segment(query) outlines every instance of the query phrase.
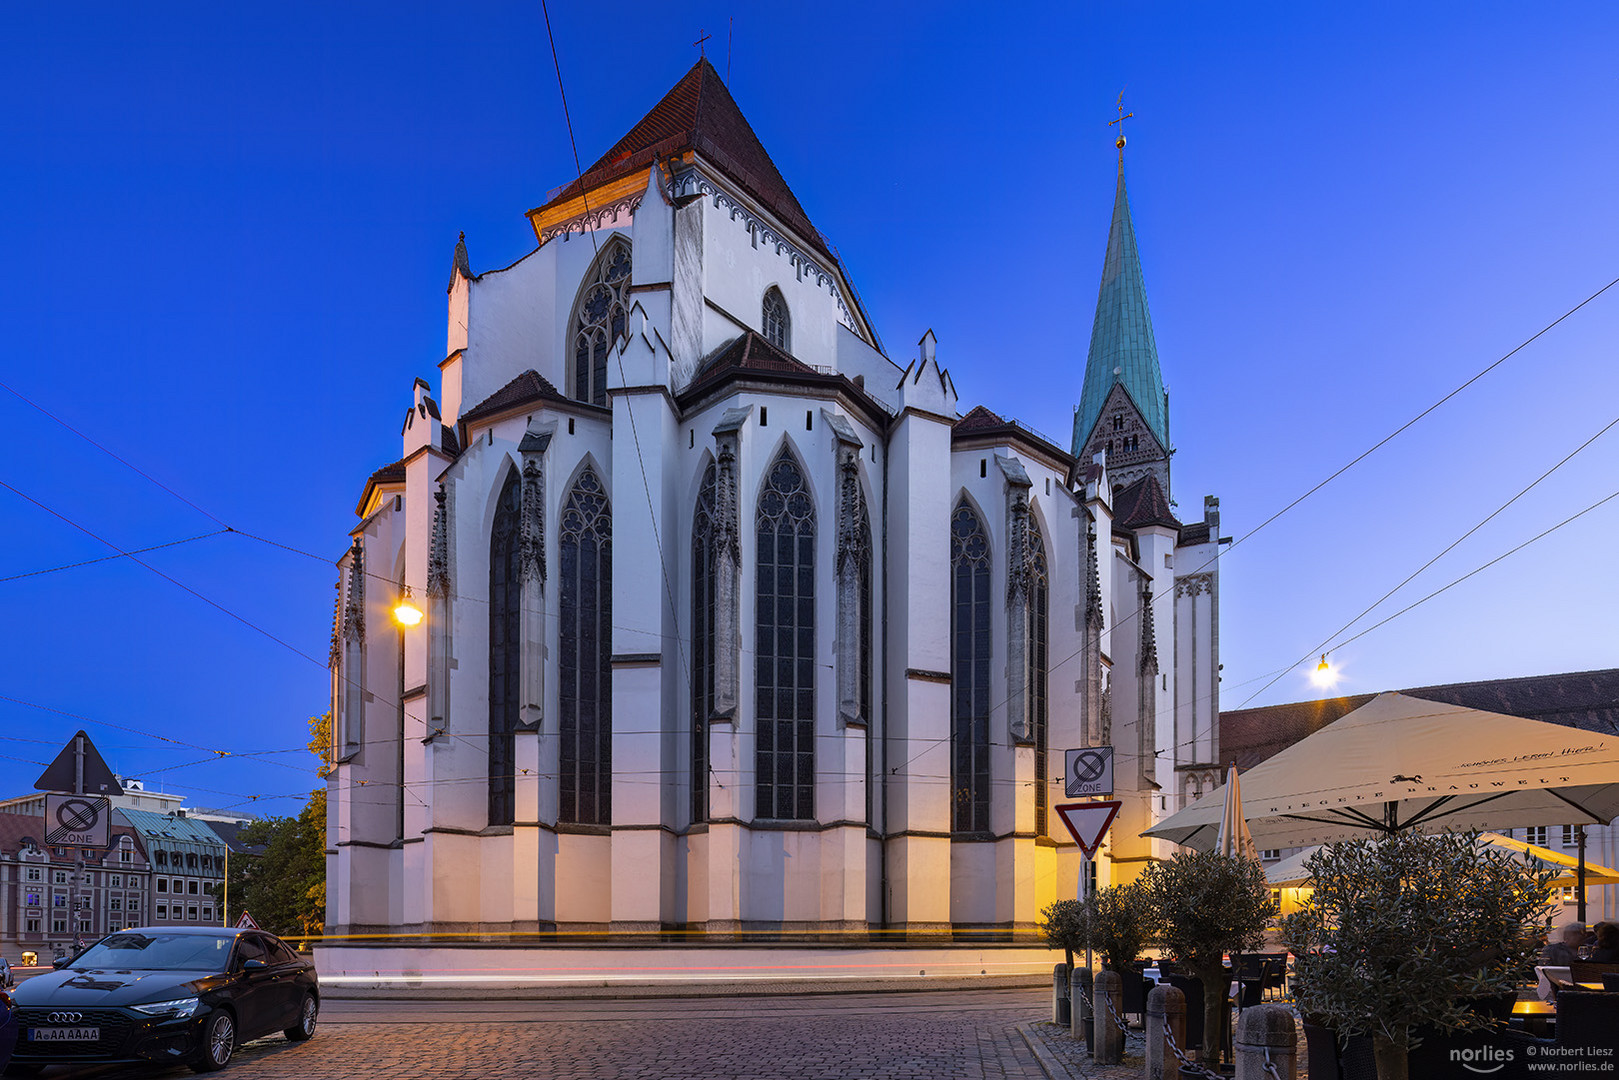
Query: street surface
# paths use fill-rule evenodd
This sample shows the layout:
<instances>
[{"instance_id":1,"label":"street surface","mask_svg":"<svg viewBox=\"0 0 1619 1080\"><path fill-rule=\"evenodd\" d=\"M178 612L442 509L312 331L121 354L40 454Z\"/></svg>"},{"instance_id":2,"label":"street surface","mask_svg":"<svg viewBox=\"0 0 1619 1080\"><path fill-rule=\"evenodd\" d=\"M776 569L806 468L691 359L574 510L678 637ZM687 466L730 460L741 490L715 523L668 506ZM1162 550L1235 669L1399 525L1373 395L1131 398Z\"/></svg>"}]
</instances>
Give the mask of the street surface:
<instances>
[{"instance_id":1,"label":"street surface","mask_svg":"<svg viewBox=\"0 0 1619 1080\"><path fill-rule=\"evenodd\" d=\"M278 1035L241 1046L223 1076L238 1080L308 1080L357 1077L464 1078L546 1077L555 1080L708 1080L810 1080L1044 1078L1045 1074L1014 1026L1049 1014L1049 990L1020 989L640 1000L521 1001L517 1000L325 1001L316 1037L306 1044L291 1044ZM49 1080L96 1077L100 1080L192 1076L188 1069L55 1066L41 1075Z\"/></svg>"}]
</instances>

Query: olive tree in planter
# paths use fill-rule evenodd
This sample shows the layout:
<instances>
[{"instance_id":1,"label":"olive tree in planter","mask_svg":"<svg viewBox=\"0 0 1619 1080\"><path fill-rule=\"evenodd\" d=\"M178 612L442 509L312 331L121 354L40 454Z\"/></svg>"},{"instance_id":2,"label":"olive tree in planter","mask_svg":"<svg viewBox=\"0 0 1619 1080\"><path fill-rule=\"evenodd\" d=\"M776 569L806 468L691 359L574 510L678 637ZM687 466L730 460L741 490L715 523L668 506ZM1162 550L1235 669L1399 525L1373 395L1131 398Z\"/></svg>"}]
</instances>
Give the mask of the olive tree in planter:
<instances>
[{"instance_id":1,"label":"olive tree in planter","mask_svg":"<svg viewBox=\"0 0 1619 1080\"><path fill-rule=\"evenodd\" d=\"M1264 871L1257 859L1211 852L1182 852L1169 861L1149 864L1140 879L1149 896L1160 944L1190 969L1203 987L1204 1017L1202 1057L1207 1062L1218 1061L1223 1026L1221 1012L1226 1006L1229 978L1223 964L1223 953L1255 950L1261 945L1267 922L1275 913Z\"/></svg>"},{"instance_id":2,"label":"olive tree in planter","mask_svg":"<svg viewBox=\"0 0 1619 1080\"><path fill-rule=\"evenodd\" d=\"M1089 938L1091 947L1102 954L1104 966L1123 975L1130 963L1153 938L1151 901L1146 889L1139 882L1100 889L1089 898L1084 907L1090 921Z\"/></svg>"},{"instance_id":3,"label":"olive tree in planter","mask_svg":"<svg viewBox=\"0 0 1619 1080\"><path fill-rule=\"evenodd\" d=\"M1536 871L1513 854L1479 847L1476 833L1415 834L1407 832L1325 846L1306 863L1315 890L1302 908L1283 919L1283 936L1296 955L1293 985L1301 1014L1320 1018L1340 1035L1370 1034L1379 1080L1407 1080L1407 1052L1419 1043L1418 1028L1459 1031L1486 1027L1488 1019L1469 1010L1469 1000L1510 993L1531 977L1539 942L1551 923L1548 894L1552 870Z\"/></svg>"},{"instance_id":4,"label":"olive tree in planter","mask_svg":"<svg viewBox=\"0 0 1619 1080\"><path fill-rule=\"evenodd\" d=\"M1074 970L1074 952L1091 947L1088 931L1089 924L1086 917L1085 906L1079 900L1061 900L1048 905L1042 912L1042 920L1038 928L1051 948L1063 948L1069 972Z\"/></svg>"}]
</instances>

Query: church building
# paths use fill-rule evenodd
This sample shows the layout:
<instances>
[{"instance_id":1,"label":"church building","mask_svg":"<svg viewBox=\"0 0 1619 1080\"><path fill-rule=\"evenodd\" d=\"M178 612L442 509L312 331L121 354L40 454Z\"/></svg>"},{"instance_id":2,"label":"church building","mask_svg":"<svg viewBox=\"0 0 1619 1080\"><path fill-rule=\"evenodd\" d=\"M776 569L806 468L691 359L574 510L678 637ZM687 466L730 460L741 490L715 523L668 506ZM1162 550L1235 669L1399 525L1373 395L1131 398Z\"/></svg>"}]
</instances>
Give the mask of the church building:
<instances>
[{"instance_id":1,"label":"church building","mask_svg":"<svg viewBox=\"0 0 1619 1080\"><path fill-rule=\"evenodd\" d=\"M709 932L1019 931L1033 928L1043 906L1080 888L1083 861L1052 807L1064 801L1064 749L1113 745L1120 816L1096 865L1101 884L1129 879L1168 846L1136 835L1217 781L1219 504L1207 498L1201 520L1182 525L1170 499L1170 422L1121 166L1092 340L1069 447L960 396L931 331L905 356L886 351L837 255L782 177L712 66L702 59L598 161L527 214L538 246L511 267L474 273L465 241L456 243L448 288L448 336L435 383L417 377L402 416L401 457L366 480L339 579L331 649L333 734L328 846L328 933ZM420 620L408 626L393 613L408 598Z\"/></svg>"}]
</instances>

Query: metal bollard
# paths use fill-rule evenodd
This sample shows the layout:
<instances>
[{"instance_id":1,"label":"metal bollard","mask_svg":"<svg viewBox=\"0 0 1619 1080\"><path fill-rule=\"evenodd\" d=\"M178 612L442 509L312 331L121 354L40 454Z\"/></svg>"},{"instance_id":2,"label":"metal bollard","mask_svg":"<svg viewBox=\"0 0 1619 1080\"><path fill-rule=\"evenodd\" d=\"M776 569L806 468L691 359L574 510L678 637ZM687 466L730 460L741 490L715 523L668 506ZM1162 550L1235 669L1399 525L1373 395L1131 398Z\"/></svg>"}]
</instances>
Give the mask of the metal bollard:
<instances>
[{"instance_id":1,"label":"metal bollard","mask_svg":"<svg viewBox=\"0 0 1619 1080\"><path fill-rule=\"evenodd\" d=\"M1244 1009L1238 1022L1234 1046L1236 1080L1296 1080L1298 1035L1294 1018L1286 1007L1274 1004L1262 1004ZM1274 1071L1267 1070L1267 1059Z\"/></svg>"},{"instance_id":2,"label":"metal bollard","mask_svg":"<svg viewBox=\"0 0 1619 1080\"><path fill-rule=\"evenodd\" d=\"M1087 1000L1092 984L1092 973L1089 968L1077 968L1070 973L1070 1032L1073 1037L1083 1039L1088 1051L1092 1047L1090 1015L1091 1011Z\"/></svg>"},{"instance_id":3,"label":"metal bollard","mask_svg":"<svg viewBox=\"0 0 1619 1080\"><path fill-rule=\"evenodd\" d=\"M1124 1037L1114 1018L1119 1015L1122 1008L1123 984L1121 976L1116 972L1104 969L1095 976L1094 983L1095 1013L1093 1021L1095 1032L1093 1040L1093 1052L1096 1063L1103 1065L1120 1064L1123 1056Z\"/></svg>"},{"instance_id":4,"label":"metal bollard","mask_svg":"<svg viewBox=\"0 0 1619 1080\"><path fill-rule=\"evenodd\" d=\"M1068 1026L1070 1022L1069 969L1067 963L1061 963L1054 966L1053 979L1052 1022L1057 1025Z\"/></svg>"},{"instance_id":5,"label":"metal bollard","mask_svg":"<svg viewBox=\"0 0 1619 1080\"><path fill-rule=\"evenodd\" d=\"M1153 988L1149 993L1146 1004L1146 1073L1148 1080L1179 1080L1180 1074L1179 1062L1167 1045L1166 1032L1172 1034L1177 1046L1184 1046L1186 1027L1186 1003L1184 993L1177 987L1164 983Z\"/></svg>"}]
</instances>

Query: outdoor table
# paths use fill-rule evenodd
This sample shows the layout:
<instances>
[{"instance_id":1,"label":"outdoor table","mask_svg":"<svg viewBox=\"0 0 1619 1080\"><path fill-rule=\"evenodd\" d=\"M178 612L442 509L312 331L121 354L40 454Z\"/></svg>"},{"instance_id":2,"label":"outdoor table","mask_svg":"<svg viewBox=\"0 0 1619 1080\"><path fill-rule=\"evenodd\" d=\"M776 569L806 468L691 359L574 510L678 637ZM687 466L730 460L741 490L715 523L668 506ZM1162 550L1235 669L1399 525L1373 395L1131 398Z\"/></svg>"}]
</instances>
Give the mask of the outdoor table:
<instances>
[{"instance_id":1,"label":"outdoor table","mask_svg":"<svg viewBox=\"0 0 1619 1080\"><path fill-rule=\"evenodd\" d=\"M1555 1024L1556 1009L1554 1004L1542 1001L1520 1001L1514 1003L1512 1011L1513 1017L1523 1019L1526 1030L1532 1035L1542 1038L1546 1037L1548 1032L1548 1024Z\"/></svg>"},{"instance_id":2,"label":"outdoor table","mask_svg":"<svg viewBox=\"0 0 1619 1080\"><path fill-rule=\"evenodd\" d=\"M1551 1001L1553 980L1566 983L1572 981L1571 970L1569 966L1536 966L1537 982L1537 995L1543 1001Z\"/></svg>"}]
</instances>

